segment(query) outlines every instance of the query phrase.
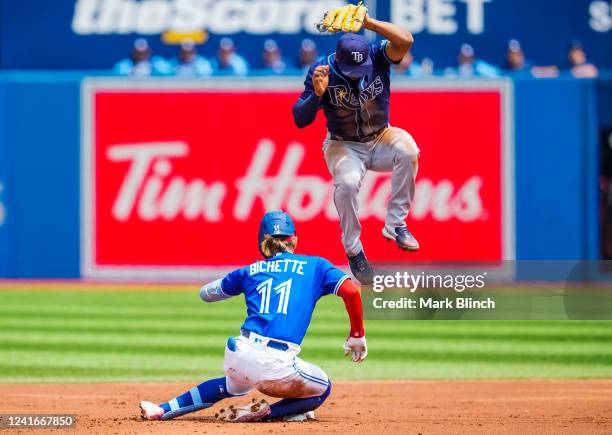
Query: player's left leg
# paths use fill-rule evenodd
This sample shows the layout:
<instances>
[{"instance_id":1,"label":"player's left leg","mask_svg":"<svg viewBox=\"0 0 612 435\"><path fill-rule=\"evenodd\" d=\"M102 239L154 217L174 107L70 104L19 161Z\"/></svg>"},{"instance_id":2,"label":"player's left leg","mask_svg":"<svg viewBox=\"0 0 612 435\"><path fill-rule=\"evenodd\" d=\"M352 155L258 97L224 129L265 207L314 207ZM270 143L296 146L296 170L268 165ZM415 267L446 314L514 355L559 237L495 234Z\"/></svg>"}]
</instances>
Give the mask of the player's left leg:
<instances>
[{"instance_id":1,"label":"player's left leg","mask_svg":"<svg viewBox=\"0 0 612 435\"><path fill-rule=\"evenodd\" d=\"M142 417L148 420L168 420L189 413L204 409L223 399L246 394L254 388L242 371L249 366L250 353L238 352L239 348L237 341L234 337L229 337L226 345L224 369L228 376L209 380L197 386L167 402L157 405L150 402L140 402Z\"/></svg>"},{"instance_id":2,"label":"player's left leg","mask_svg":"<svg viewBox=\"0 0 612 435\"><path fill-rule=\"evenodd\" d=\"M412 251L420 249L417 241L408 230L405 222L415 194L415 186L418 169L418 161L420 150L411 135L404 130L396 127L389 127L379 138L372 152L372 157L369 169L380 172L392 172L391 183L391 196L389 200L387 214L383 234L387 239L394 240L401 249Z\"/></svg>"},{"instance_id":3,"label":"player's left leg","mask_svg":"<svg viewBox=\"0 0 612 435\"><path fill-rule=\"evenodd\" d=\"M155 405L149 402L141 402L142 417L149 420L168 420L189 413L210 407L215 403L223 399L234 396L228 392L226 377L222 377L206 381L194 387L188 391L170 400L159 405Z\"/></svg>"}]
</instances>

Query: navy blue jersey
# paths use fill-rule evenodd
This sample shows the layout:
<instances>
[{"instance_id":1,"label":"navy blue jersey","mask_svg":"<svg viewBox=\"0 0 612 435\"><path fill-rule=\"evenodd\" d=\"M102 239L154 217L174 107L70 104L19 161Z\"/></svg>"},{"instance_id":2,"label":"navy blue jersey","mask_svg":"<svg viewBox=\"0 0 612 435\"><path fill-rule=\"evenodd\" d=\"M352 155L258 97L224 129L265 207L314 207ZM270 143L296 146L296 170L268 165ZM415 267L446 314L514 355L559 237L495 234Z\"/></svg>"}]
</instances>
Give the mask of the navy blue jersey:
<instances>
[{"instance_id":1,"label":"navy blue jersey","mask_svg":"<svg viewBox=\"0 0 612 435\"><path fill-rule=\"evenodd\" d=\"M340 73L335 60L335 53L328 55L311 66L304 83L305 89L300 98L305 99L314 93L312 78L314 70L319 65L330 65L329 85L319 104L319 108L323 108L327 121L327 128L332 134L351 139L357 139L374 133L389 125L390 69L390 63L396 63L388 57L386 51L387 39L370 46L370 54L373 64L373 72L371 77L364 77L358 81L352 80Z\"/></svg>"},{"instance_id":2,"label":"navy blue jersey","mask_svg":"<svg viewBox=\"0 0 612 435\"><path fill-rule=\"evenodd\" d=\"M247 316L242 328L264 336L297 344L301 344L311 320L312 314L318 299L325 295L336 294L340 285L349 277L324 258L286 253L282 253L273 257L253 263L230 273L220 282L223 293L234 296L244 293L247 307Z\"/></svg>"}]
</instances>

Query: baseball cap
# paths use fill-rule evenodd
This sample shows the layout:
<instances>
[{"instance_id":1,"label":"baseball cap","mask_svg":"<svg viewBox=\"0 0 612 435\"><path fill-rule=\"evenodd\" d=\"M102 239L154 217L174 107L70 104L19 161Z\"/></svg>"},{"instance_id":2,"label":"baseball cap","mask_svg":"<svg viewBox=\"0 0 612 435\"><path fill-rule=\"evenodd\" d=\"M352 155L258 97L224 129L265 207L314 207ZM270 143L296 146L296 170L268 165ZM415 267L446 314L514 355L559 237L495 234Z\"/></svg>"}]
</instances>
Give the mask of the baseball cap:
<instances>
[{"instance_id":1,"label":"baseball cap","mask_svg":"<svg viewBox=\"0 0 612 435\"><path fill-rule=\"evenodd\" d=\"M360 78L367 75L371 75L373 69L369 45L364 36L352 33L347 33L340 38L338 42L335 56L337 65L343 74L351 78Z\"/></svg>"},{"instance_id":2,"label":"baseball cap","mask_svg":"<svg viewBox=\"0 0 612 435\"><path fill-rule=\"evenodd\" d=\"M133 46L134 50L140 52L144 52L149 50L149 45L147 40L143 38L139 38L134 41L134 42Z\"/></svg>"},{"instance_id":3,"label":"baseball cap","mask_svg":"<svg viewBox=\"0 0 612 435\"><path fill-rule=\"evenodd\" d=\"M219 47L220 49L225 51L234 50L235 46L233 41L230 37L225 37L221 39L219 43Z\"/></svg>"},{"instance_id":4,"label":"baseball cap","mask_svg":"<svg viewBox=\"0 0 612 435\"><path fill-rule=\"evenodd\" d=\"M301 41L301 50L307 52L316 51L317 48L315 43L312 39L308 38L305 39Z\"/></svg>"},{"instance_id":5,"label":"baseball cap","mask_svg":"<svg viewBox=\"0 0 612 435\"><path fill-rule=\"evenodd\" d=\"M522 51L522 47L519 41L515 39L511 39L508 43L508 50L512 52L520 52Z\"/></svg>"},{"instance_id":6,"label":"baseball cap","mask_svg":"<svg viewBox=\"0 0 612 435\"><path fill-rule=\"evenodd\" d=\"M583 50L583 46L580 40L577 40L575 39L571 41L569 45L569 50Z\"/></svg>"},{"instance_id":7,"label":"baseball cap","mask_svg":"<svg viewBox=\"0 0 612 435\"><path fill-rule=\"evenodd\" d=\"M460 54L463 56L468 57L472 57L475 55L474 48L470 45L466 43L463 43L460 49Z\"/></svg>"},{"instance_id":8,"label":"baseball cap","mask_svg":"<svg viewBox=\"0 0 612 435\"><path fill-rule=\"evenodd\" d=\"M191 39L185 39L180 43L181 50L189 52L194 51L195 51L195 44L193 40Z\"/></svg>"},{"instance_id":9,"label":"baseball cap","mask_svg":"<svg viewBox=\"0 0 612 435\"><path fill-rule=\"evenodd\" d=\"M258 245L261 250L261 245L266 235L277 236L287 236L287 237L295 235L295 226L292 219L286 212L280 211L270 211L264 215L260 223L258 237Z\"/></svg>"},{"instance_id":10,"label":"baseball cap","mask_svg":"<svg viewBox=\"0 0 612 435\"><path fill-rule=\"evenodd\" d=\"M275 40L271 39L267 39L264 43L264 51L269 52L275 52L279 51L279 47L277 42Z\"/></svg>"}]
</instances>

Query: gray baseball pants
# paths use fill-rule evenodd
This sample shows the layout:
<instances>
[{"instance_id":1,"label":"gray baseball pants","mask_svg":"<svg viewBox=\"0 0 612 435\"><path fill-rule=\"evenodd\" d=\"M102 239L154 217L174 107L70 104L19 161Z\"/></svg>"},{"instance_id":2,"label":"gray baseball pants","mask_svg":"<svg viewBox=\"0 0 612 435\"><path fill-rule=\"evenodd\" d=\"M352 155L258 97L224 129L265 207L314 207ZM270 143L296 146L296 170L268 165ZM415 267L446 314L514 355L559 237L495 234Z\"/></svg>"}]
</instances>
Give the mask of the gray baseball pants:
<instances>
[{"instance_id":1,"label":"gray baseball pants","mask_svg":"<svg viewBox=\"0 0 612 435\"><path fill-rule=\"evenodd\" d=\"M391 194L388 204L385 225L390 234L395 234L394 228L404 226L415 192L415 181L418 169L419 148L411 135L401 128L388 127L376 138L369 142L333 141L328 133L323 145L324 157L330 173L334 181L334 203L339 215L342 234L342 242L347 256L357 255L363 248L360 238L362 228L358 215L358 193L367 170L378 172L391 172Z\"/></svg>"}]
</instances>

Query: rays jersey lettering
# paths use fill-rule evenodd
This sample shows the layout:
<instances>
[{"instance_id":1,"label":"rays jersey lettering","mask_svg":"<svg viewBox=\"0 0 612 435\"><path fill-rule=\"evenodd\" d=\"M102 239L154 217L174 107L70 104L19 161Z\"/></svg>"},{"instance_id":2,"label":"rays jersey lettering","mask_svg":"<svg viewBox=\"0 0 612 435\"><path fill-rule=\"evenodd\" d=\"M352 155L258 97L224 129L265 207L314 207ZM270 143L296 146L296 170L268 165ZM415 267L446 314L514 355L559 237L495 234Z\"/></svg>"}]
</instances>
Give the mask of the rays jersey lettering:
<instances>
[{"instance_id":1,"label":"rays jersey lettering","mask_svg":"<svg viewBox=\"0 0 612 435\"><path fill-rule=\"evenodd\" d=\"M328 86L328 93L330 97L330 103L337 107L342 107L351 110L360 110L362 105L374 99L384 91L384 86L380 76L376 76L374 80L365 88L358 93L353 92L352 88L348 88L344 85Z\"/></svg>"},{"instance_id":2,"label":"rays jersey lettering","mask_svg":"<svg viewBox=\"0 0 612 435\"><path fill-rule=\"evenodd\" d=\"M227 274L220 283L223 293L232 296L244 294L247 310L247 317L241 328L264 336L297 344L301 344L312 317L316 303L323 296L337 293L339 287L348 277L345 273L335 267L326 259L289 253L283 253L274 257L256 262Z\"/></svg>"},{"instance_id":3,"label":"rays jersey lettering","mask_svg":"<svg viewBox=\"0 0 612 435\"><path fill-rule=\"evenodd\" d=\"M340 73L335 60L335 53L320 59L310 68L304 83L305 89L300 98L304 99L314 92L312 77L314 70L318 65L330 65L329 84L327 90L319 104L319 109L323 109L327 120L327 128L333 134L346 138L357 139L375 132L389 125L390 69L391 62L396 64L387 56L386 51L387 39L370 46L369 54L372 58L373 72L371 77L365 77L357 81L352 80Z\"/></svg>"}]
</instances>

